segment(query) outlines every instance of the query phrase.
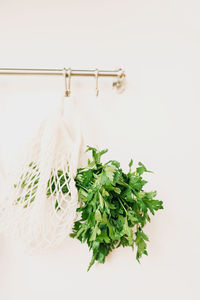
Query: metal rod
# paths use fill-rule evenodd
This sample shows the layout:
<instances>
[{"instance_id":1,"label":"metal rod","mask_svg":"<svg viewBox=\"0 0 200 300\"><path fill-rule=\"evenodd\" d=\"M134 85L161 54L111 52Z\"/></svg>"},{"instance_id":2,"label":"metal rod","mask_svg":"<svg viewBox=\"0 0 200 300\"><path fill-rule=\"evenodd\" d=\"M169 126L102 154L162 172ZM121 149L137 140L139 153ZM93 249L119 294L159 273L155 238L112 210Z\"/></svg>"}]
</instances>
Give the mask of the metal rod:
<instances>
[{"instance_id":1,"label":"metal rod","mask_svg":"<svg viewBox=\"0 0 200 300\"><path fill-rule=\"evenodd\" d=\"M124 91L125 81L125 73L122 69L112 70L103 70L96 69L92 70L75 70L70 68L56 69L32 69L4 68L0 68L0 75L54 75L52 76L57 75L65 76L65 78L69 78L69 72L66 72L66 70L70 70L70 79L72 75L73 76L84 76L95 77L97 83L99 77L113 77L117 78L115 82L113 82L113 87L114 87L120 92ZM96 93L98 89L96 86ZM97 75L97 70L98 70L98 76Z\"/></svg>"},{"instance_id":2,"label":"metal rod","mask_svg":"<svg viewBox=\"0 0 200 300\"><path fill-rule=\"evenodd\" d=\"M63 77L63 69L26 69L8 68L0 68L0 75L62 75ZM119 69L115 70L99 70L98 72L98 76L101 77L116 77L121 78L125 77L125 73L122 69ZM96 69L92 70L73 70L72 68L71 72L71 76L90 76L95 77L96 75Z\"/></svg>"}]
</instances>

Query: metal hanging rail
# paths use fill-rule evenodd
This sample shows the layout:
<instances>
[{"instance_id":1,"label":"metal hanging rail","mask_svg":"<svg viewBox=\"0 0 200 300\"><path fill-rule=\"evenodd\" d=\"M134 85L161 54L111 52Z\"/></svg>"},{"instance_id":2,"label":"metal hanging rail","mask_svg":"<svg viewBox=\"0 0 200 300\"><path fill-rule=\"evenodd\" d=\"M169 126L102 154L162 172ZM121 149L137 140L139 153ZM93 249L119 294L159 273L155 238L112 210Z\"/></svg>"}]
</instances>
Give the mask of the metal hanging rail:
<instances>
[{"instance_id":1,"label":"metal hanging rail","mask_svg":"<svg viewBox=\"0 0 200 300\"><path fill-rule=\"evenodd\" d=\"M59 75L63 76L68 79L68 83L69 87L67 87L67 82L65 83L66 85L66 95L70 96L70 85L71 77L74 76L84 76L94 77L96 80L96 95L98 96L99 92L98 83L98 78L101 77L113 77L117 78L115 82L113 82L113 87L116 87L118 91L124 91L125 73L122 69L112 70L101 70L97 69L91 70L75 70L70 68L66 69L67 68L59 69L28 69L6 68L0 68L0 75L52 75L54 76Z\"/></svg>"},{"instance_id":2,"label":"metal hanging rail","mask_svg":"<svg viewBox=\"0 0 200 300\"><path fill-rule=\"evenodd\" d=\"M8 68L0 68L0 74L3 75L55 75L63 75L63 70L65 69L26 69ZM125 73L122 69L118 69L116 70L98 70L98 76L101 77L125 77ZM92 70L77 70L71 69L71 76L90 76L95 77L96 75L96 69Z\"/></svg>"}]
</instances>

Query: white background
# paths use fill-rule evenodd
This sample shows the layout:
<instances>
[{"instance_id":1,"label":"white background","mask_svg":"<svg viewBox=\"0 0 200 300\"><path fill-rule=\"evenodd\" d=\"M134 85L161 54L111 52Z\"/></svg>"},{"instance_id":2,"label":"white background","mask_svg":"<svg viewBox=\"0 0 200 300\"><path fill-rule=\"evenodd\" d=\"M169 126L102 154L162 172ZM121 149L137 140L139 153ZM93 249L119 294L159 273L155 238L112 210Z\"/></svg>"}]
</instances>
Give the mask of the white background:
<instances>
[{"instance_id":1,"label":"white background","mask_svg":"<svg viewBox=\"0 0 200 300\"><path fill-rule=\"evenodd\" d=\"M119 95L111 88L112 80L100 79L100 97L95 99L95 82L93 78L73 78L72 91L80 104L86 120L88 143L101 145L110 149L107 158L118 159L126 169L130 157L134 158L136 162L141 161L156 173L148 177L150 183L147 188L158 189L158 197L164 201L165 210L158 213L146 229L151 241L148 246L149 256L142 259L141 266L136 262L134 253L129 248L115 250L104 265L96 265L88 274L86 270L91 255L86 246L68 237L60 248L41 255L29 256L23 253L20 244L0 236L0 300L85 299L141 299L163 300L176 299L200 299L199 286L199 252L200 248L199 217L200 201L199 190L199 127L200 93L199 89L200 73L200 5L198 0L122 0L108 1L36 0L28 1L0 0L0 67L23 68L60 68L64 67L113 69L122 66L127 72L127 84L126 91ZM0 76L0 146L1 160L7 173L17 152L45 115L57 102L63 93L64 85L62 77L30 77Z\"/></svg>"}]
</instances>

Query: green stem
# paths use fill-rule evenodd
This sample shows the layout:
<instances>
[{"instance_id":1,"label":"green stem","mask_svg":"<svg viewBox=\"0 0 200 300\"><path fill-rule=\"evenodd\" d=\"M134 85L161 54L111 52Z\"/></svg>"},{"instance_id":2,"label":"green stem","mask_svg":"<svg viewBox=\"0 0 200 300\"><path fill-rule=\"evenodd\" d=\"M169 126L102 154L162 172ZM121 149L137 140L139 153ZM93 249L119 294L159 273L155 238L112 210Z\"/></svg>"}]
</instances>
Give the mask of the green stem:
<instances>
[{"instance_id":1,"label":"green stem","mask_svg":"<svg viewBox=\"0 0 200 300\"><path fill-rule=\"evenodd\" d=\"M127 211L125 207L119 197L119 200L127 215Z\"/></svg>"},{"instance_id":2,"label":"green stem","mask_svg":"<svg viewBox=\"0 0 200 300\"><path fill-rule=\"evenodd\" d=\"M79 184L76 184L76 186L81 188L85 190L87 192L89 191L84 187Z\"/></svg>"}]
</instances>

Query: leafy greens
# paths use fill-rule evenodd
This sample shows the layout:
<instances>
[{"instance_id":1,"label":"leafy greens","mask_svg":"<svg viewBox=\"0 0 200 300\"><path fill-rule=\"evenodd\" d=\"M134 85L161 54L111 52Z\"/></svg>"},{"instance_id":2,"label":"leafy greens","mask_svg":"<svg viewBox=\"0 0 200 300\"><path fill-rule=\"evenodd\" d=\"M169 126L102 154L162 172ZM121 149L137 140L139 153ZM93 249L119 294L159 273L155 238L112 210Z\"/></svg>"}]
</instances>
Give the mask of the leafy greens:
<instances>
[{"instance_id":1,"label":"leafy greens","mask_svg":"<svg viewBox=\"0 0 200 300\"><path fill-rule=\"evenodd\" d=\"M143 232L143 228L147 222L150 222L150 218L149 213L154 214L156 210L163 209L163 202L155 199L156 191L150 192L145 192L142 187L147 183L142 176L144 172L150 172L140 161L136 170L132 172L133 159L129 162L129 173L124 173L120 167L120 163L114 160L111 160L104 164L101 163L101 156L109 150L99 151L93 147L88 147L87 151L92 151L93 161L88 160L88 166L85 168L78 169L75 180L78 191L80 206L77 210L81 215L80 219L74 223L73 231L70 236L79 240L83 243L86 242L89 248L93 253L88 269L97 261L104 264L107 255L114 249L121 246L125 247L128 246L137 248L136 258L139 262L143 254L148 255L146 248L148 239L147 235Z\"/></svg>"}]
</instances>

